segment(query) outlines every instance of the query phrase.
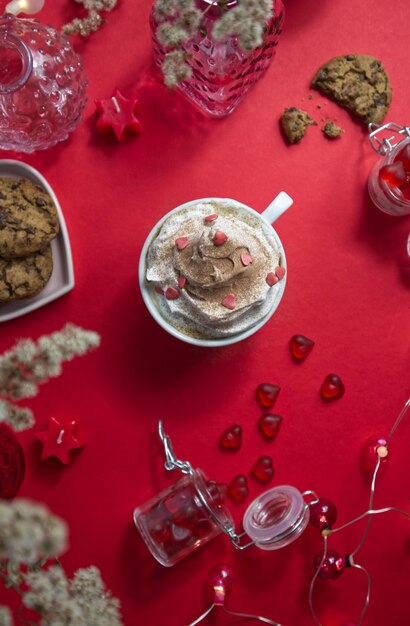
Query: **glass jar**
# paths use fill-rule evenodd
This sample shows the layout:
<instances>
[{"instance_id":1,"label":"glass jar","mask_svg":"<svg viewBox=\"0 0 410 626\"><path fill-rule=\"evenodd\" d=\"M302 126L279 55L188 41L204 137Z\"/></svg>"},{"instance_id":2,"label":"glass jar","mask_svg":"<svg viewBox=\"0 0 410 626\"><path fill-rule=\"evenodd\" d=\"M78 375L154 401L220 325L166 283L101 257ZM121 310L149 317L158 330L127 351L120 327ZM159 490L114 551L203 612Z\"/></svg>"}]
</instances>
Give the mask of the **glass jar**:
<instances>
[{"instance_id":1,"label":"glass jar","mask_svg":"<svg viewBox=\"0 0 410 626\"><path fill-rule=\"evenodd\" d=\"M223 532L230 534L233 530L233 522L229 510L224 507L221 494L215 483L211 483L200 469L195 469L190 473L134 511L134 521L137 528L152 554L163 566L170 567Z\"/></svg>"},{"instance_id":2,"label":"glass jar","mask_svg":"<svg viewBox=\"0 0 410 626\"><path fill-rule=\"evenodd\" d=\"M87 80L79 55L74 52L69 41L54 29L43 25L38 20L18 18L11 15L3 15L0 19L0 149L29 152L50 147L60 141L67 139L68 135L81 121L81 115L87 100L86 94Z\"/></svg>"},{"instance_id":3,"label":"glass jar","mask_svg":"<svg viewBox=\"0 0 410 626\"><path fill-rule=\"evenodd\" d=\"M265 550L274 550L279 549L295 541L307 526L309 519L309 507L306 503L301 492L292 486L284 485L267 491L253 501L246 511L243 520L243 527L245 532L253 541L258 548Z\"/></svg>"},{"instance_id":4,"label":"glass jar","mask_svg":"<svg viewBox=\"0 0 410 626\"><path fill-rule=\"evenodd\" d=\"M197 0L197 6L202 11L206 11L196 32L182 47L188 54L187 61L192 69L192 77L177 86L185 95L205 112L214 117L222 117L231 113L255 84L265 73L273 59L284 19L284 8L282 0L272 0L274 12L273 16L266 25L263 44L251 52L245 52L240 48L237 36L231 35L220 41L213 38L212 31L215 21L221 15L216 2L211 0ZM157 26L153 13L151 13L151 24L155 61L157 66L161 67L167 50L158 42L155 33ZM225 11L236 7L236 0L227 1Z\"/></svg>"},{"instance_id":5,"label":"glass jar","mask_svg":"<svg viewBox=\"0 0 410 626\"><path fill-rule=\"evenodd\" d=\"M403 189L389 185L379 175L381 168L387 165L391 165L400 159L400 155L405 147L410 145L409 129L393 123L389 123L372 131L374 125L370 125L370 133L369 138L372 146L378 154L382 154L384 158L379 160L374 166L370 173L368 180L368 189L370 197L374 204L382 211L390 215L399 216L410 214L410 183L408 180ZM381 140L377 137L383 137L382 133L384 134L393 135Z\"/></svg>"}]
</instances>

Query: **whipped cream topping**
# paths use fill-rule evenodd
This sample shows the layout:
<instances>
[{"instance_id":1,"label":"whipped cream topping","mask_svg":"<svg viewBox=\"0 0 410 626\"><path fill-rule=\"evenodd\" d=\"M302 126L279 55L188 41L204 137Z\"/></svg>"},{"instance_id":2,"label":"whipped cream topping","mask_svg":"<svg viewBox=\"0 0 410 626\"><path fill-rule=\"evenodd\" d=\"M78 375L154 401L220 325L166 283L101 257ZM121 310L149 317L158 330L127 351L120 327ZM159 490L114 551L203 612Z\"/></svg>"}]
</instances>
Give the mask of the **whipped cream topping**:
<instances>
[{"instance_id":1,"label":"whipped cream topping","mask_svg":"<svg viewBox=\"0 0 410 626\"><path fill-rule=\"evenodd\" d=\"M147 255L146 279L153 287L153 295L162 314L171 324L186 334L206 338L218 338L242 332L253 326L269 313L279 293L280 284L269 285L265 278L280 265L280 254L273 230L259 218L227 201L197 203L173 214L165 220L150 246Z\"/></svg>"}]
</instances>

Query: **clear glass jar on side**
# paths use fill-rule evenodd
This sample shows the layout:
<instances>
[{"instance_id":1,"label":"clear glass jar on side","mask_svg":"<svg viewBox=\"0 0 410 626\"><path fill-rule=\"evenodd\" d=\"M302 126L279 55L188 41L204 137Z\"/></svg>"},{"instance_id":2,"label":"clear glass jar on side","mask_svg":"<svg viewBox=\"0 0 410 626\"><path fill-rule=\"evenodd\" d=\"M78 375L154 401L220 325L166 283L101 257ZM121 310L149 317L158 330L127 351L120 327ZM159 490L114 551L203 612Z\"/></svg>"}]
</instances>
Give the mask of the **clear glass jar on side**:
<instances>
[{"instance_id":1,"label":"clear glass jar on side","mask_svg":"<svg viewBox=\"0 0 410 626\"><path fill-rule=\"evenodd\" d=\"M151 553L157 561L166 567L170 567L223 532L233 528L233 522L230 512L224 507L216 483L211 483L200 469L195 469L192 473L185 476L134 511L134 522Z\"/></svg>"},{"instance_id":2,"label":"clear glass jar on side","mask_svg":"<svg viewBox=\"0 0 410 626\"><path fill-rule=\"evenodd\" d=\"M391 187L385 181L380 178L379 173L382 167L393 164L397 159L400 153L406 146L410 144L410 137L399 143L382 159L377 162L370 173L368 181L368 189L370 197L374 204L382 211L387 214L395 216L401 216L410 214L410 199L407 199L399 187Z\"/></svg>"}]
</instances>

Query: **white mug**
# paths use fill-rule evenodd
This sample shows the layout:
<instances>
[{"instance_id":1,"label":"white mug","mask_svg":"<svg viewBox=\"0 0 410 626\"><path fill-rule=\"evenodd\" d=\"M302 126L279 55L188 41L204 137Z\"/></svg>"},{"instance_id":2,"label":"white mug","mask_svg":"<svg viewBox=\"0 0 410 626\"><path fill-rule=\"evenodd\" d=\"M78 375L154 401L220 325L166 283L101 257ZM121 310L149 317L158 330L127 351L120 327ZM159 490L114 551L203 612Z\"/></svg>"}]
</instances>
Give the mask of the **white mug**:
<instances>
[{"instance_id":1,"label":"white mug","mask_svg":"<svg viewBox=\"0 0 410 626\"><path fill-rule=\"evenodd\" d=\"M164 222L172 215L199 203L218 202L227 203L234 208L247 212L270 225L278 219L293 203L292 199L286 192L280 192L277 196L263 212L259 213L253 209L235 200L216 198L203 198L185 203L170 211L153 227L146 240L142 249L139 262L139 283L142 296L147 307L152 316L160 326L173 336L187 343L207 347L216 347L230 345L251 336L267 322L276 310L281 300L286 284L286 274L278 284L278 293L269 312L255 324L243 331L230 336L212 339L195 337L185 333L175 327L162 315L153 298L152 292L154 287L146 281L146 259L149 248ZM272 227L272 234L280 254L281 264L286 270L287 268L285 252L281 241L275 230Z\"/></svg>"}]
</instances>

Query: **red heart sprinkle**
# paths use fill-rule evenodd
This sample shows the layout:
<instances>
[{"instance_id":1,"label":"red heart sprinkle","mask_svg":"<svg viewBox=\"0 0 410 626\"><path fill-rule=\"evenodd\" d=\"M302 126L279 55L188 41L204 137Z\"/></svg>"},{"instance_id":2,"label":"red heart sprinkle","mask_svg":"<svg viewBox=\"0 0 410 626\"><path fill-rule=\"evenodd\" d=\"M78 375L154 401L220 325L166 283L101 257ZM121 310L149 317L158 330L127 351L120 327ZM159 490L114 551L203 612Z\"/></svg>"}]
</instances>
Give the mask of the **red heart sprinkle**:
<instances>
[{"instance_id":1,"label":"red heart sprinkle","mask_svg":"<svg viewBox=\"0 0 410 626\"><path fill-rule=\"evenodd\" d=\"M260 482L266 483L271 480L274 474L274 470L271 457L267 456L260 456L253 466L250 471L251 477Z\"/></svg>"},{"instance_id":2,"label":"red heart sprinkle","mask_svg":"<svg viewBox=\"0 0 410 626\"><path fill-rule=\"evenodd\" d=\"M281 425L282 421L282 417L278 415L274 414L263 414L258 421L258 426L261 433L264 438L270 440L275 439L279 432Z\"/></svg>"},{"instance_id":3,"label":"red heart sprinkle","mask_svg":"<svg viewBox=\"0 0 410 626\"><path fill-rule=\"evenodd\" d=\"M266 283L271 287L278 283L279 279L278 278L274 272L271 272L267 274L266 279Z\"/></svg>"},{"instance_id":4,"label":"red heart sprinkle","mask_svg":"<svg viewBox=\"0 0 410 626\"><path fill-rule=\"evenodd\" d=\"M236 308L236 298L234 294L231 293L224 297L224 298L220 304L226 308L227 308L232 310Z\"/></svg>"},{"instance_id":5,"label":"red heart sprinkle","mask_svg":"<svg viewBox=\"0 0 410 626\"><path fill-rule=\"evenodd\" d=\"M249 491L248 484L246 476L238 474L234 477L228 485L228 494L231 499L239 503L244 502L248 495Z\"/></svg>"},{"instance_id":6,"label":"red heart sprinkle","mask_svg":"<svg viewBox=\"0 0 410 626\"><path fill-rule=\"evenodd\" d=\"M220 445L222 449L227 450L237 450L241 447L242 441L242 430L241 426L237 424L232 424L229 428L225 430L221 436L220 441Z\"/></svg>"},{"instance_id":7,"label":"red heart sprinkle","mask_svg":"<svg viewBox=\"0 0 410 626\"><path fill-rule=\"evenodd\" d=\"M168 287L166 291L165 292L165 297L169 300L174 300L179 298L180 297L180 293L179 290L173 287Z\"/></svg>"},{"instance_id":8,"label":"red heart sprinkle","mask_svg":"<svg viewBox=\"0 0 410 626\"><path fill-rule=\"evenodd\" d=\"M178 278L178 285L180 289L183 289L185 287L187 280L185 276L180 275Z\"/></svg>"},{"instance_id":9,"label":"red heart sprinkle","mask_svg":"<svg viewBox=\"0 0 410 626\"><path fill-rule=\"evenodd\" d=\"M189 238L187 237L181 237L175 240L175 245L177 246L178 250L182 250L187 246L189 242Z\"/></svg>"},{"instance_id":10,"label":"red heart sprinkle","mask_svg":"<svg viewBox=\"0 0 410 626\"><path fill-rule=\"evenodd\" d=\"M314 341L302 335L293 335L290 341L290 345L291 353L294 359L300 361L305 359L310 353L315 343Z\"/></svg>"},{"instance_id":11,"label":"red heart sprinkle","mask_svg":"<svg viewBox=\"0 0 410 626\"><path fill-rule=\"evenodd\" d=\"M401 187L406 181L406 174L403 163L400 161L396 161L396 162L382 167L379 172L379 178L388 184L395 187Z\"/></svg>"},{"instance_id":12,"label":"red heart sprinkle","mask_svg":"<svg viewBox=\"0 0 410 626\"><path fill-rule=\"evenodd\" d=\"M224 244L228 239L228 237L224 232L220 231L216 231L213 238L213 242L215 246L220 246Z\"/></svg>"},{"instance_id":13,"label":"red heart sprinkle","mask_svg":"<svg viewBox=\"0 0 410 626\"><path fill-rule=\"evenodd\" d=\"M241 263L245 266L247 266L253 263L253 258L250 254L244 253L243 252L240 256Z\"/></svg>"},{"instance_id":14,"label":"red heart sprinkle","mask_svg":"<svg viewBox=\"0 0 410 626\"><path fill-rule=\"evenodd\" d=\"M161 295L164 295L164 292L162 288L158 286L155 286L154 288L155 292Z\"/></svg>"},{"instance_id":15,"label":"red heart sprinkle","mask_svg":"<svg viewBox=\"0 0 410 626\"><path fill-rule=\"evenodd\" d=\"M218 215L216 214L212 214L207 216L204 218L204 223L210 223L214 221L218 218Z\"/></svg>"},{"instance_id":16,"label":"red heart sprinkle","mask_svg":"<svg viewBox=\"0 0 410 626\"><path fill-rule=\"evenodd\" d=\"M329 374L325 379L323 383L320 391L322 398L329 400L337 398L342 396L345 392L345 388L343 383L339 376L335 374Z\"/></svg>"},{"instance_id":17,"label":"red heart sprinkle","mask_svg":"<svg viewBox=\"0 0 410 626\"><path fill-rule=\"evenodd\" d=\"M256 395L259 402L262 408L271 408L275 402L281 388L279 386L268 383L262 383L257 387L256 391Z\"/></svg>"},{"instance_id":18,"label":"red heart sprinkle","mask_svg":"<svg viewBox=\"0 0 410 626\"><path fill-rule=\"evenodd\" d=\"M276 267L275 268L275 274L279 280L282 280L284 277L286 273L286 269L282 266L278 266Z\"/></svg>"}]
</instances>

